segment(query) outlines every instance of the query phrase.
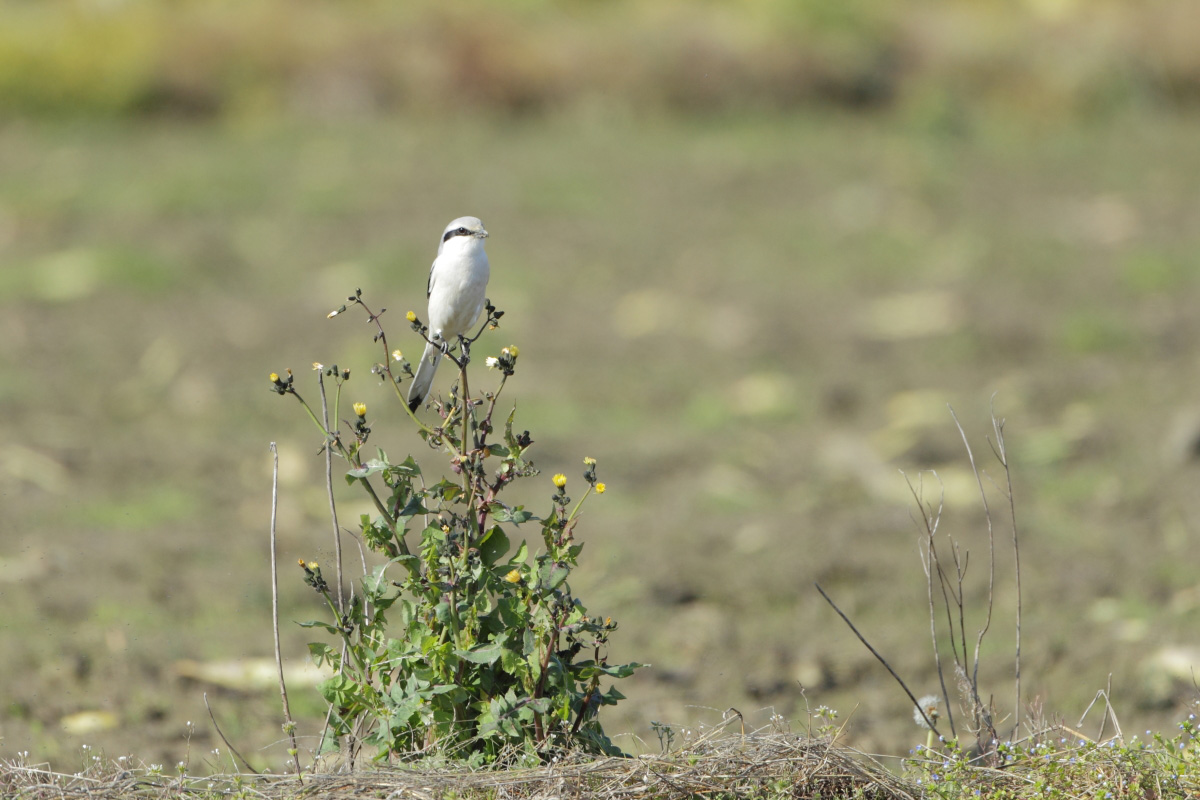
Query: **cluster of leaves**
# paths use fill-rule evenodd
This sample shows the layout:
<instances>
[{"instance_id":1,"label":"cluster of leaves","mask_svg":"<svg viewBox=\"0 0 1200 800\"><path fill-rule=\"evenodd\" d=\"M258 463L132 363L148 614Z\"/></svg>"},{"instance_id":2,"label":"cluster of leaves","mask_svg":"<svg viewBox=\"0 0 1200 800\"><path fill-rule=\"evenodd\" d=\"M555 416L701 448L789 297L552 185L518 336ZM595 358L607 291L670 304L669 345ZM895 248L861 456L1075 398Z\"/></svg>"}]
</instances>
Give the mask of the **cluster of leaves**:
<instances>
[{"instance_id":1,"label":"cluster of leaves","mask_svg":"<svg viewBox=\"0 0 1200 800\"><path fill-rule=\"evenodd\" d=\"M349 436L326 425L295 390L293 377L272 376L274 390L297 397L324 433L328 449L348 462L347 483L364 488L378 513L360 518L363 543L386 559L361 579L361 593L345 602L336 587L331 588L316 563L302 563L306 581L323 597L333 620L303 623L329 633L335 641L310 643L312 658L336 671L319 689L330 705L330 722L322 748L370 746L382 757L442 754L479 763L514 754L545 757L548 752L570 746L597 753L619 753L601 727L597 711L624 698L610 681L629 676L640 664L609 665L605 649L616 622L591 616L567 583L582 550L573 533L583 501L606 488L597 480L594 459L585 459L586 492L572 507L564 475L554 475L550 511L543 517L500 500L500 493L515 480L539 475L527 455L533 442L529 432L515 433L513 411L494 440L493 414L520 352L513 346L486 361L500 376L497 388L474 397L468 387L469 345L502 315L489 304L487 322L474 339L459 340L460 354L446 353L459 370L458 381L445 400L431 403L438 420L427 426L410 411L398 387L412 369L397 350L390 353L379 316L366 310L389 357L372 370L395 387L398 400L430 447L448 455L452 476L429 482L412 456L394 463L381 448L369 459L363 456L371 430L364 405L356 402ZM334 418L347 372L318 365L324 406L324 378L335 380ZM540 547L533 551L509 532L522 527L540 529ZM428 331L410 311L411 327L428 341ZM365 307L358 293L349 304Z\"/></svg>"}]
</instances>

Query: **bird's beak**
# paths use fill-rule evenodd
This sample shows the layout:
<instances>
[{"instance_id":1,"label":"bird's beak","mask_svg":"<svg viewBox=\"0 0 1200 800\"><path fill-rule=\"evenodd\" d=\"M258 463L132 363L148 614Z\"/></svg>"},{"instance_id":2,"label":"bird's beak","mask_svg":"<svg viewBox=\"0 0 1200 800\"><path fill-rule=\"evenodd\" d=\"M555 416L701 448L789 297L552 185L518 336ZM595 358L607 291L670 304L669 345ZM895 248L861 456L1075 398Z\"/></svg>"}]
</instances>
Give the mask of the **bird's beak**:
<instances>
[{"instance_id":1,"label":"bird's beak","mask_svg":"<svg viewBox=\"0 0 1200 800\"><path fill-rule=\"evenodd\" d=\"M482 229L474 234L478 238L488 238L489 234L485 229Z\"/></svg>"}]
</instances>

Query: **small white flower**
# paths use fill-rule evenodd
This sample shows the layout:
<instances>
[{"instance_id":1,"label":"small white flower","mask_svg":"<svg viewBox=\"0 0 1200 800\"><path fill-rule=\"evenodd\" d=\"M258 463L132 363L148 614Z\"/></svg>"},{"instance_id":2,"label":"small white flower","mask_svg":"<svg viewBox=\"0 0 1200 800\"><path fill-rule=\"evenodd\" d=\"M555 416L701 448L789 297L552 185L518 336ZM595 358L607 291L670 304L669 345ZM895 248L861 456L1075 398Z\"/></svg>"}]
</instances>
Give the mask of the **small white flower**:
<instances>
[{"instance_id":1,"label":"small white flower","mask_svg":"<svg viewBox=\"0 0 1200 800\"><path fill-rule=\"evenodd\" d=\"M940 716L941 698L935 695L926 695L919 699L917 707L914 707L913 716L915 723L922 728L929 729L929 722L936 723Z\"/></svg>"},{"instance_id":2,"label":"small white flower","mask_svg":"<svg viewBox=\"0 0 1200 800\"><path fill-rule=\"evenodd\" d=\"M499 358L489 356L485 360L485 364L489 369L493 369L499 366Z\"/></svg>"}]
</instances>

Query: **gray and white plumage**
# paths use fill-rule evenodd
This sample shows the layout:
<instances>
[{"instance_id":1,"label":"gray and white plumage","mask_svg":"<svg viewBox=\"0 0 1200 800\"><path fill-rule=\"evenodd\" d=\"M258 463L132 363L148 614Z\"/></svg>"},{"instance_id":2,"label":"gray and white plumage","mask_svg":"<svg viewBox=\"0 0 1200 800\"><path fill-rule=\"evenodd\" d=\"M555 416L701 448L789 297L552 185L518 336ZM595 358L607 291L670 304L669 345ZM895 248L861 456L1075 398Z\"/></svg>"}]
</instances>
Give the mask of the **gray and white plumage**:
<instances>
[{"instance_id":1,"label":"gray and white plumage","mask_svg":"<svg viewBox=\"0 0 1200 800\"><path fill-rule=\"evenodd\" d=\"M407 396L408 405L414 412L427 396L444 351L456 343L458 336L466 334L478 318L486 303L486 289L490 273L488 258L484 248L484 240L489 235L480 219L468 216L455 219L444 229L437 256L432 265L427 289L429 338Z\"/></svg>"}]
</instances>

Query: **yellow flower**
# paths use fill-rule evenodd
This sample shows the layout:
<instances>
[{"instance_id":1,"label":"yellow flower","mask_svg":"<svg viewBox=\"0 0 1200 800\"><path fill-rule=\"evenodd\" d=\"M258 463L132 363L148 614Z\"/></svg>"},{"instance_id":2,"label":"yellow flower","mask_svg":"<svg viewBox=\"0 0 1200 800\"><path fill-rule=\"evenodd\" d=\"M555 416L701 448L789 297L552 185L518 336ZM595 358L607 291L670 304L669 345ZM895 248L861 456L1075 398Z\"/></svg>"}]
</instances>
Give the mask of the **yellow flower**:
<instances>
[{"instance_id":1,"label":"yellow flower","mask_svg":"<svg viewBox=\"0 0 1200 800\"><path fill-rule=\"evenodd\" d=\"M597 494L601 494L605 493L606 489L606 483L600 482L595 485L595 490Z\"/></svg>"},{"instance_id":2,"label":"yellow flower","mask_svg":"<svg viewBox=\"0 0 1200 800\"><path fill-rule=\"evenodd\" d=\"M514 360L519 357L519 348L515 345L511 345L508 350Z\"/></svg>"},{"instance_id":3,"label":"yellow flower","mask_svg":"<svg viewBox=\"0 0 1200 800\"><path fill-rule=\"evenodd\" d=\"M353 404L353 410L356 415L360 417L365 417L367 411L367 407L365 403L361 402L357 402Z\"/></svg>"},{"instance_id":4,"label":"yellow flower","mask_svg":"<svg viewBox=\"0 0 1200 800\"><path fill-rule=\"evenodd\" d=\"M406 315L406 319L410 322L414 322L417 318L415 312L409 310Z\"/></svg>"},{"instance_id":5,"label":"yellow flower","mask_svg":"<svg viewBox=\"0 0 1200 800\"><path fill-rule=\"evenodd\" d=\"M319 568L318 562L312 561L307 564L308 569L315 570Z\"/></svg>"},{"instance_id":6,"label":"yellow flower","mask_svg":"<svg viewBox=\"0 0 1200 800\"><path fill-rule=\"evenodd\" d=\"M595 458L589 457L585 457L582 462L587 466L595 466L597 462Z\"/></svg>"},{"instance_id":7,"label":"yellow flower","mask_svg":"<svg viewBox=\"0 0 1200 800\"><path fill-rule=\"evenodd\" d=\"M504 578L507 582L514 584L520 582L521 578L519 571L513 568Z\"/></svg>"},{"instance_id":8,"label":"yellow flower","mask_svg":"<svg viewBox=\"0 0 1200 800\"><path fill-rule=\"evenodd\" d=\"M554 475L553 480L554 485L560 489L564 487L567 481L566 475L559 473Z\"/></svg>"},{"instance_id":9,"label":"yellow flower","mask_svg":"<svg viewBox=\"0 0 1200 800\"><path fill-rule=\"evenodd\" d=\"M277 373L271 372L268 379L275 383L279 382L280 378Z\"/></svg>"},{"instance_id":10,"label":"yellow flower","mask_svg":"<svg viewBox=\"0 0 1200 800\"><path fill-rule=\"evenodd\" d=\"M313 362L312 369L315 371L321 371L324 367L324 365L318 362Z\"/></svg>"},{"instance_id":11,"label":"yellow flower","mask_svg":"<svg viewBox=\"0 0 1200 800\"><path fill-rule=\"evenodd\" d=\"M306 562L303 558L299 558L298 561L299 566L304 567L306 566Z\"/></svg>"},{"instance_id":12,"label":"yellow flower","mask_svg":"<svg viewBox=\"0 0 1200 800\"><path fill-rule=\"evenodd\" d=\"M403 358L402 352L398 349L392 351L391 358L395 361L401 361Z\"/></svg>"}]
</instances>

